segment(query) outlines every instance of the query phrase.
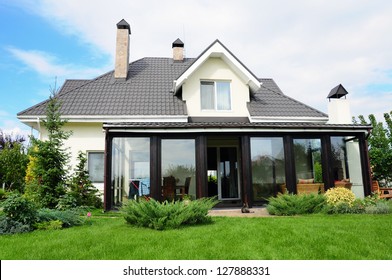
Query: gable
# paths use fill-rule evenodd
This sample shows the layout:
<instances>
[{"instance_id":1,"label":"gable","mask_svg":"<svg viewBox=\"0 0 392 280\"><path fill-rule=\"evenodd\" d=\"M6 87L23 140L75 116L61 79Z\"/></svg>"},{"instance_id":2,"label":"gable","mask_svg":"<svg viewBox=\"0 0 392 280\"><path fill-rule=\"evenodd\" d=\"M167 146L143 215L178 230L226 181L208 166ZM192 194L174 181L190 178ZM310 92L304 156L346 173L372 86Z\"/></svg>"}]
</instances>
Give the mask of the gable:
<instances>
[{"instance_id":1,"label":"gable","mask_svg":"<svg viewBox=\"0 0 392 280\"><path fill-rule=\"evenodd\" d=\"M182 98L186 103L188 116L193 117L217 116L220 117L226 116L235 117L247 117L248 115L247 104L250 100L249 88L245 81L233 70L231 66L226 63L222 58L214 57L210 57L191 74L182 85ZM230 88L230 110L204 110L201 106L201 82L225 82L229 84Z\"/></svg>"},{"instance_id":2,"label":"gable","mask_svg":"<svg viewBox=\"0 0 392 280\"><path fill-rule=\"evenodd\" d=\"M257 77L235 56L218 40L216 40L197 58L195 60L190 67L185 70L174 82L174 91L177 92L185 81L200 67L210 58L221 58L242 80L246 81L247 85L253 90L258 90L261 84Z\"/></svg>"}]
</instances>

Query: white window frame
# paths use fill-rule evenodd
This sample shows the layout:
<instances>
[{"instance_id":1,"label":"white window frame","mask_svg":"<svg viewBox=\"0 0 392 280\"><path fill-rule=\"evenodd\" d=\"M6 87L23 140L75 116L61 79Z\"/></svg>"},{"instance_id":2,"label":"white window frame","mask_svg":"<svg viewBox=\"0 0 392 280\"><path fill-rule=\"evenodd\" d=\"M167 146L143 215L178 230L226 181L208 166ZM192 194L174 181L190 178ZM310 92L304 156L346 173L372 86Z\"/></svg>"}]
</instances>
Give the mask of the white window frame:
<instances>
[{"instance_id":1,"label":"white window frame","mask_svg":"<svg viewBox=\"0 0 392 280\"><path fill-rule=\"evenodd\" d=\"M200 83L200 105L201 111L215 111L224 112L224 111L228 112L232 111L232 95L231 80L201 80ZM212 109L203 109L202 106L202 99L201 86L203 82L208 83L213 83L214 85L214 108ZM230 108L228 109L218 109L218 98L217 87L217 83L228 83L229 87L229 104Z\"/></svg>"}]
</instances>

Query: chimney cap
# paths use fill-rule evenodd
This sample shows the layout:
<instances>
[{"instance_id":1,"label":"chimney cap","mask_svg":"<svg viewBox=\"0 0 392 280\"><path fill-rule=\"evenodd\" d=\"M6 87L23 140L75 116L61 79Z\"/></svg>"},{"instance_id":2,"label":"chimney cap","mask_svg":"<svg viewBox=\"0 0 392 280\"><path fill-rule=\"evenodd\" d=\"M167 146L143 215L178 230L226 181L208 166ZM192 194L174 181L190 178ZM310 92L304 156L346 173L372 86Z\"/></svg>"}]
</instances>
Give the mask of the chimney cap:
<instances>
[{"instance_id":1,"label":"chimney cap","mask_svg":"<svg viewBox=\"0 0 392 280\"><path fill-rule=\"evenodd\" d=\"M123 18L121 21L117 23L117 29L128 29L129 34L131 34L130 26Z\"/></svg>"},{"instance_id":2,"label":"chimney cap","mask_svg":"<svg viewBox=\"0 0 392 280\"><path fill-rule=\"evenodd\" d=\"M172 48L177 47L184 47L184 43L178 38L173 42L172 47Z\"/></svg>"},{"instance_id":3,"label":"chimney cap","mask_svg":"<svg viewBox=\"0 0 392 280\"><path fill-rule=\"evenodd\" d=\"M331 98L339 99L340 98L347 95L348 93L348 91L341 85L343 84L340 84L338 85L332 89L327 97L328 98L330 99Z\"/></svg>"}]
</instances>

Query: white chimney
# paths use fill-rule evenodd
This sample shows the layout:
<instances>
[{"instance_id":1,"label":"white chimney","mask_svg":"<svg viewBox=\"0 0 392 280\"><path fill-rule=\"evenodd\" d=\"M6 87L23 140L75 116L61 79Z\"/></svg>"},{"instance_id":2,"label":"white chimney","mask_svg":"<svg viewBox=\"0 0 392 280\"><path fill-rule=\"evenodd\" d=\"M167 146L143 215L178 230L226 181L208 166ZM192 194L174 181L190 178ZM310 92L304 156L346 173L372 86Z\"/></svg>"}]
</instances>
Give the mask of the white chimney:
<instances>
[{"instance_id":1,"label":"white chimney","mask_svg":"<svg viewBox=\"0 0 392 280\"><path fill-rule=\"evenodd\" d=\"M173 60L178 62L182 62L184 59L184 43L179 39L175 40L172 45L173 53Z\"/></svg>"},{"instance_id":2,"label":"white chimney","mask_svg":"<svg viewBox=\"0 0 392 280\"><path fill-rule=\"evenodd\" d=\"M117 25L116 49L115 62L115 66L114 77L117 79L126 79L128 74L129 62L129 36L131 33L130 26L123 18Z\"/></svg>"},{"instance_id":3,"label":"white chimney","mask_svg":"<svg viewBox=\"0 0 392 280\"><path fill-rule=\"evenodd\" d=\"M352 124L352 118L349 101L345 98L348 93L344 87L340 84L332 89L327 98L329 99L328 108L329 121L327 122L330 124Z\"/></svg>"}]
</instances>

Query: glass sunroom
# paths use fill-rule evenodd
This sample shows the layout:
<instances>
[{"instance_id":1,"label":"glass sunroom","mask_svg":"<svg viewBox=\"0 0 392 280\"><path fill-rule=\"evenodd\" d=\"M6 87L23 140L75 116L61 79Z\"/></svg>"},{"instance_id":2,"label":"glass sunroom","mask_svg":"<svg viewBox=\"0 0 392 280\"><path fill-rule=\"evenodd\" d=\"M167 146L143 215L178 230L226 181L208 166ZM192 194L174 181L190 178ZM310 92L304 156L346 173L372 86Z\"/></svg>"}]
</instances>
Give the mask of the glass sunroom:
<instances>
[{"instance_id":1,"label":"glass sunroom","mask_svg":"<svg viewBox=\"0 0 392 280\"><path fill-rule=\"evenodd\" d=\"M260 205L265 203L269 197L285 192L294 193L307 193L314 192L321 193L334 186L343 186L351 189L359 198L370 194L370 177L366 146L366 134L350 126L347 132L324 124L323 131L317 131L285 132L280 125L280 130L273 133L269 131L258 131L261 125L255 126L251 129L244 125L229 132L221 128L222 132L218 133L216 127L210 127L206 124L159 124L143 129L132 124L104 124L106 135L105 172L105 209L115 209L128 200L143 196L161 200L183 199L183 195L196 198L216 196L224 206L238 206L245 202L251 205Z\"/></svg>"}]
</instances>

